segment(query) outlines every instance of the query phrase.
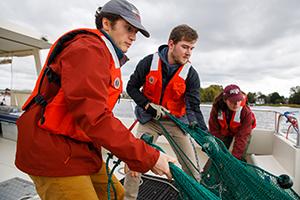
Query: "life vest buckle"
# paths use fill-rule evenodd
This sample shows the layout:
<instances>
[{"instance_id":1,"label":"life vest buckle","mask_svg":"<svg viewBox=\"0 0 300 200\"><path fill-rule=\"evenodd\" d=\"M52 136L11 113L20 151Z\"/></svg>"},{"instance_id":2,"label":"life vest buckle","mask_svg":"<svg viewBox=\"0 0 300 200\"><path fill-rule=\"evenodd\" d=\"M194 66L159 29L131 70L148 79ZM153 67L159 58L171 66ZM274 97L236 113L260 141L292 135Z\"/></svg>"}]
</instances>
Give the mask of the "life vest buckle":
<instances>
[{"instance_id":1,"label":"life vest buckle","mask_svg":"<svg viewBox=\"0 0 300 200\"><path fill-rule=\"evenodd\" d=\"M35 102L43 107L46 107L47 103L47 102L41 94L39 94L35 96L34 100Z\"/></svg>"}]
</instances>

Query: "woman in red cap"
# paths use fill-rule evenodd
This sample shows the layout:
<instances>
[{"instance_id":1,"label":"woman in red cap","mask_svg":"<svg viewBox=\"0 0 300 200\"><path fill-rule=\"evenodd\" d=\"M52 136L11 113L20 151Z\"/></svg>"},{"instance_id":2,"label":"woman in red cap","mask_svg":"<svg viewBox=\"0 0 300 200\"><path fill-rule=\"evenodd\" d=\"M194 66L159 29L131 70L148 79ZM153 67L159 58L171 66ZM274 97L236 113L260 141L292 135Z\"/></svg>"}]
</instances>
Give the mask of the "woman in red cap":
<instances>
[{"instance_id":1,"label":"woman in red cap","mask_svg":"<svg viewBox=\"0 0 300 200\"><path fill-rule=\"evenodd\" d=\"M215 99L210 115L209 122L209 129L210 133L224 142L225 146L229 149L234 138L235 138L232 151L232 155L241 160L245 160L245 155L248 145L250 141L250 135L253 128L255 128L256 122L255 117L253 113L250 108L246 104L246 96L240 89L237 85L232 84L225 87L224 91L219 94Z\"/></svg>"}]
</instances>

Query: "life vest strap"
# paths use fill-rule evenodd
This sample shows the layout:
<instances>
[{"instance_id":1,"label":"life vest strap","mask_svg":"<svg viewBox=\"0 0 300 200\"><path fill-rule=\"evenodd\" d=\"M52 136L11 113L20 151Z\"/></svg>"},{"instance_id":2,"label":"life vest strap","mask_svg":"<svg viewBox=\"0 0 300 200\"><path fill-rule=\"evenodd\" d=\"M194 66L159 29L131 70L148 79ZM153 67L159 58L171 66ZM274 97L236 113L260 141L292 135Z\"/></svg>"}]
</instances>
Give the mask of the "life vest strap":
<instances>
[{"instance_id":1,"label":"life vest strap","mask_svg":"<svg viewBox=\"0 0 300 200\"><path fill-rule=\"evenodd\" d=\"M40 94L37 94L34 98L35 103L36 103L42 106L42 107L46 107L47 103L47 102L44 97Z\"/></svg>"},{"instance_id":2,"label":"life vest strap","mask_svg":"<svg viewBox=\"0 0 300 200\"><path fill-rule=\"evenodd\" d=\"M38 86L38 90L36 95L28 104L24 109L25 111L35 103L41 106L41 124L43 124L45 120L44 114L45 110L46 107L48 103L46 99L41 94L41 87L43 83L45 77L47 77L49 83L54 83L60 87L61 87L61 79L59 75L54 71L51 68L51 64L57 56L58 55L62 52L65 47L64 45L65 43L70 41L80 34L89 34L94 35L101 39L97 34L84 30L79 30L68 33L60 38L57 42L48 58L45 70L44 70L40 81Z\"/></svg>"},{"instance_id":3,"label":"life vest strap","mask_svg":"<svg viewBox=\"0 0 300 200\"><path fill-rule=\"evenodd\" d=\"M41 95L40 90L42 84L45 76L46 76L49 82L49 83L53 83L52 82L56 84L60 87L60 77L52 70L50 66L47 66L44 71L42 77L41 82L40 82L37 95L31 101L25 109L29 108L34 102L42 107L41 112L41 123L42 125L45 121L44 112L45 114L45 109L48 103L46 99L45 99L43 95Z\"/></svg>"},{"instance_id":4,"label":"life vest strap","mask_svg":"<svg viewBox=\"0 0 300 200\"><path fill-rule=\"evenodd\" d=\"M47 66L44 72L48 79L48 80L50 83L53 82L57 84L59 86L61 85L60 78L60 76L52 70L50 66Z\"/></svg>"}]
</instances>

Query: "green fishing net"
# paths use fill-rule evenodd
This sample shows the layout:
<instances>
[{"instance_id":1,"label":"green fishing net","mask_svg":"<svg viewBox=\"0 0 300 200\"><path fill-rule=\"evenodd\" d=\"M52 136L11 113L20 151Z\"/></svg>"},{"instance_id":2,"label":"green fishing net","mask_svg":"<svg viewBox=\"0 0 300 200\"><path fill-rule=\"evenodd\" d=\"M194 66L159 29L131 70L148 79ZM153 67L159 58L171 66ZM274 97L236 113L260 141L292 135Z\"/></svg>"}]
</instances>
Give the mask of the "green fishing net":
<instances>
[{"instance_id":1,"label":"green fishing net","mask_svg":"<svg viewBox=\"0 0 300 200\"><path fill-rule=\"evenodd\" d=\"M196 200L201 199L213 199L236 200L252 199L267 200L279 200L300 199L298 195L290 188L284 189L280 186L279 182L286 176L278 177L260 168L241 161L232 156L225 146L221 141L210 134L198 128L191 128L173 116L168 114L169 116L184 132L189 134L202 148L202 149L210 158L209 165L206 170L202 174L202 178L200 184L191 177L187 175L180 169L173 164L170 165L171 171L176 184L180 192L180 199L187 199Z\"/></svg>"}]
</instances>

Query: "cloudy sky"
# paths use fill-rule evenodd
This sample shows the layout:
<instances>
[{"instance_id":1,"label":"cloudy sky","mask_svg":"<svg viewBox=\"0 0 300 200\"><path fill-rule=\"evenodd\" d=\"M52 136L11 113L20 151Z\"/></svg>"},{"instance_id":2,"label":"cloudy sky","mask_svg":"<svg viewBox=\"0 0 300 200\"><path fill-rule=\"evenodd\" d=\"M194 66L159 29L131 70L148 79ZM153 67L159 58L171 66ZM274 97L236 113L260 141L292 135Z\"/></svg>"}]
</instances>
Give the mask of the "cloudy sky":
<instances>
[{"instance_id":1,"label":"cloudy sky","mask_svg":"<svg viewBox=\"0 0 300 200\"><path fill-rule=\"evenodd\" d=\"M170 30L177 25L185 23L196 29L200 37L191 59L193 65L198 72L201 80L201 86L205 88L212 84L225 85L233 83L237 84L246 92L260 92L267 94L277 91L280 95L289 96L290 88L300 84L300 0L294 0L174 0L131 0L140 11L143 24L151 34L151 38L147 39L138 34L137 40L127 54L131 60L123 69L123 75L126 83L140 58L156 51L158 46L167 42ZM106 1L101 0L3 0L0 3L0 22L19 25L17 27L22 27L38 36L46 36L52 43L63 33L72 29L82 27L94 27L94 15L96 8L103 5ZM0 89L7 87L12 87L16 89L32 89L35 79L33 58L19 59L14 57L13 64L13 78L11 82L11 65L0 65ZM42 53L42 60L44 60L47 52Z\"/></svg>"}]
</instances>

